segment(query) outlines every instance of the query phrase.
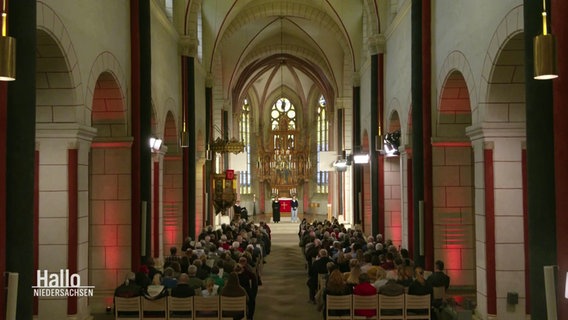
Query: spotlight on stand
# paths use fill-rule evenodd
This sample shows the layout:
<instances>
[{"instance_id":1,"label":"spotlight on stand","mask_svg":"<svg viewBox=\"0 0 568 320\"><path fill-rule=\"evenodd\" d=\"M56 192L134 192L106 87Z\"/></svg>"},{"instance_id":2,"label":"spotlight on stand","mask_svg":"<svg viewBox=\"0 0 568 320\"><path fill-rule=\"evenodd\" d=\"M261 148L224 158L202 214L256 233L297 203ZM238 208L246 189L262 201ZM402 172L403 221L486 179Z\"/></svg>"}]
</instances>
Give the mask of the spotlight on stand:
<instances>
[{"instance_id":1,"label":"spotlight on stand","mask_svg":"<svg viewBox=\"0 0 568 320\"><path fill-rule=\"evenodd\" d=\"M159 138L155 137L151 137L149 140L149 145L151 149L152 152L157 152L161 150L163 140Z\"/></svg>"},{"instance_id":2,"label":"spotlight on stand","mask_svg":"<svg viewBox=\"0 0 568 320\"><path fill-rule=\"evenodd\" d=\"M398 149L400 145L400 140L401 134L400 130L395 130L395 131L387 133L384 137L383 142L383 148L379 151L383 154L388 157L396 156L400 155L400 153Z\"/></svg>"}]
</instances>

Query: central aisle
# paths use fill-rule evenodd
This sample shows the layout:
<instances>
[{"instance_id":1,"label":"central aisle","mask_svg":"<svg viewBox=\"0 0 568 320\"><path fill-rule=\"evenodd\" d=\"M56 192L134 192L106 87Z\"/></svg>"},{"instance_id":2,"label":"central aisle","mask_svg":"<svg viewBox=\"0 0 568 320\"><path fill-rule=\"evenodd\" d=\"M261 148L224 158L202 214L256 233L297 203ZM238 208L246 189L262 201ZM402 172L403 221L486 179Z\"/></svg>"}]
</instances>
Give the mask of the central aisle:
<instances>
[{"instance_id":1,"label":"central aisle","mask_svg":"<svg viewBox=\"0 0 568 320\"><path fill-rule=\"evenodd\" d=\"M321 312L318 312L315 305L308 303L307 272L304 265L304 260L299 246L298 229L299 223L282 222L278 224L269 223L272 233L272 248L264 266L262 281L263 285L259 288L254 319L263 320L267 319L322 320Z\"/></svg>"}]
</instances>

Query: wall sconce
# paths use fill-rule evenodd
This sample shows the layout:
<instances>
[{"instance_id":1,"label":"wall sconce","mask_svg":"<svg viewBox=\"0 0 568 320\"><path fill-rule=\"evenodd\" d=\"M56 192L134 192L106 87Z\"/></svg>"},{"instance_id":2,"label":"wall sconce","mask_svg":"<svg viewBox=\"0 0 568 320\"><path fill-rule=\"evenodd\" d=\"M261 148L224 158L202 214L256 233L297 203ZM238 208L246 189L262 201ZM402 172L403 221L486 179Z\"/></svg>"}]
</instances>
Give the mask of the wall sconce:
<instances>
[{"instance_id":1,"label":"wall sconce","mask_svg":"<svg viewBox=\"0 0 568 320\"><path fill-rule=\"evenodd\" d=\"M533 40L534 68L534 79L541 80L546 80L553 79L558 77L556 65L556 44L555 37L551 34L547 34L547 25L546 0L543 0L543 10L542 14L543 32L541 35L537 35Z\"/></svg>"},{"instance_id":2,"label":"wall sconce","mask_svg":"<svg viewBox=\"0 0 568 320\"><path fill-rule=\"evenodd\" d=\"M6 5L6 0L4 0L2 10L2 35L0 38L0 81L14 81L16 78L16 39L7 35L7 29L6 22L7 18Z\"/></svg>"},{"instance_id":3,"label":"wall sconce","mask_svg":"<svg viewBox=\"0 0 568 320\"><path fill-rule=\"evenodd\" d=\"M151 149L152 152L157 152L161 150L163 140L159 138L155 137L150 137L149 141L149 145Z\"/></svg>"}]
</instances>

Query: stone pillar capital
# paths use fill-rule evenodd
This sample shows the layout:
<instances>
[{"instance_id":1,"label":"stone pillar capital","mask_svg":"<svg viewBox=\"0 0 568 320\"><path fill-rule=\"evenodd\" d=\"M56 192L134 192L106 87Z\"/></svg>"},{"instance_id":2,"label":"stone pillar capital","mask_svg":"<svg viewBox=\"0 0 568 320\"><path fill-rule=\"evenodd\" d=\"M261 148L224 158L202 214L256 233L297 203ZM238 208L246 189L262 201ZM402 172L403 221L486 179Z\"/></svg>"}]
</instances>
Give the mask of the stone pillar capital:
<instances>
[{"instance_id":1,"label":"stone pillar capital","mask_svg":"<svg viewBox=\"0 0 568 320\"><path fill-rule=\"evenodd\" d=\"M369 45L368 43L369 49L369 53L372 55L384 53L385 51L386 40L384 34L374 34L369 37Z\"/></svg>"},{"instance_id":2,"label":"stone pillar capital","mask_svg":"<svg viewBox=\"0 0 568 320\"><path fill-rule=\"evenodd\" d=\"M198 40L186 35L182 36L181 35L179 42L178 47L179 45L179 51L182 56L195 57L197 53L198 41Z\"/></svg>"},{"instance_id":3,"label":"stone pillar capital","mask_svg":"<svg viewBox=\"0 0 568 320\"><path fill-rule=\"evenodd\" d=\"M354 72L352 76L352 81L353 87L360 87L361 80L361 76L359 72Z\"/></svg>"}]
</instances>

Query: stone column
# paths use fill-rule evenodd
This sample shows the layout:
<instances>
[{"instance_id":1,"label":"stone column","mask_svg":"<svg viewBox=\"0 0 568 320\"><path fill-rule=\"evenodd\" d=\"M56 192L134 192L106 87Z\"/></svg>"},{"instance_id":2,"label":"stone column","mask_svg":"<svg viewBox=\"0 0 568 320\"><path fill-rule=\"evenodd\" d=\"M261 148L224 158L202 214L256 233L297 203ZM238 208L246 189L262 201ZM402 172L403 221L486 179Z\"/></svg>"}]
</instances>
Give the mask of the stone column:
<instances>
[{"instance_id":1,"label":"stone column","mask_svg":"<svg viewBox=\"0 0 568 320\"><path fill-rule=\"evenodd\" d=\"M523 209L522 152L525 139L525 131L523 126L518 124L485 124L481 127L467 128L467 134L471 139L474 152L475 212L477 264L476 268L478 313L489 319L502 318L508 316L520 319L525 316L524 304L525 272L524 254ZM519 303L516 309L509 309L507 303L507 292L519 292Z\"/></svg>"},{"instance_id":2,"label":"stone column","mask_svg":"<svg viewBox=\"0 0 568 320\"><path fill-rule=\"evenodd\" d=\"M78 273L80 277L82 286L94 285L89 281L89 204L88 200L89 190L89 153L91 141L96 131L92 128L73 124L65 125L60 123L38 125L36 135L39 158L39 224L38 229L39 261L38 270L46 270L50 273L58 273L62 270L68 269L71 274ZM63 319L70 315L76 315L79 319L89 316L88 297L70 297L66 298L42 297L39 300L39 314Z\"/></svg>"}]
</instances>

